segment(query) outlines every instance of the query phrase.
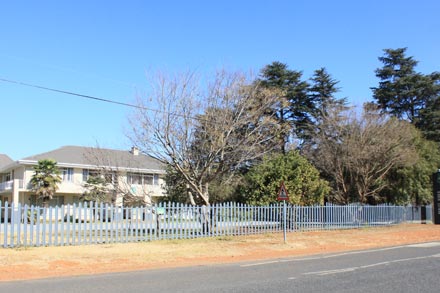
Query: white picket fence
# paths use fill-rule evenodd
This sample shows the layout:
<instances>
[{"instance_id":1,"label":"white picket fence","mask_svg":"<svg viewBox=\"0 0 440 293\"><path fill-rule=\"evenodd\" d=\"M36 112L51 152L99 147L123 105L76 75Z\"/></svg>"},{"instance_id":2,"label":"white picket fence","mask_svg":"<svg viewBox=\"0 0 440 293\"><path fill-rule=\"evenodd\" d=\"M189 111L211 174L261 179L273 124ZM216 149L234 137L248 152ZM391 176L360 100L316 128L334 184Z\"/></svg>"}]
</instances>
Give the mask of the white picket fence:
<instances>
[{"instance_id":1,"label":"white picket fence","mask_svg":"<svg viewBox=\"0 0 440 293\"><path fill-rule=\"evenodd\" d=\"M37 206L10 205L6 202L0 205L0 241L4 241L2 247L37 246L56 246L149 241L164 239L186 239L204 237L247 235L266 233L279 233L285 229L289 232L313 230L346 229L373 226L393 225L405 222L421 223L421 207L411 207L386 205L378 206L354 205L340 206L336 205L316 206L287 206L285 223L282 204L266 206L251 206L235 203L226 203L201 207L172 203L166 203L155 206L135 207L120 207L102 204L84 203L45 208ZM431 221L432 217L431 209L429 205L426 209L426 221Z\"/></svg>"}]
</instances>

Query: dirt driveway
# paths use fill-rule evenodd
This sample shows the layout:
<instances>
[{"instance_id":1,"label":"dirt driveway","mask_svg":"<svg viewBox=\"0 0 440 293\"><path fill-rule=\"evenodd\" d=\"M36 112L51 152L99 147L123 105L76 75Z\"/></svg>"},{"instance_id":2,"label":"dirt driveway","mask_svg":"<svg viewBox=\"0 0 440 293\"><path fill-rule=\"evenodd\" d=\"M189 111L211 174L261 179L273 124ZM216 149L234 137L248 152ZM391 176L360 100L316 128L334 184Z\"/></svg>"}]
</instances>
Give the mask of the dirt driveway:
<instances>
[{"instance_id":1,"label":"dirt driveway","mask_svg":"<svg viewBox=\"0 0 440 293\"><path fill-rule=\"evenodd\" d=\"M183 266L203 265L306 255L371 248L432 241L440 241L440 225L403 224L399 226L350 230L289 233L287 239L287 244L283 244L283 233L258 235L242 237L222 237L211 239L175 240L140 243L112 244L60 247L50 247L6 249L0 248L0 281L31 279L51 277L81 275Z\"/></svg>"}]
</instances>

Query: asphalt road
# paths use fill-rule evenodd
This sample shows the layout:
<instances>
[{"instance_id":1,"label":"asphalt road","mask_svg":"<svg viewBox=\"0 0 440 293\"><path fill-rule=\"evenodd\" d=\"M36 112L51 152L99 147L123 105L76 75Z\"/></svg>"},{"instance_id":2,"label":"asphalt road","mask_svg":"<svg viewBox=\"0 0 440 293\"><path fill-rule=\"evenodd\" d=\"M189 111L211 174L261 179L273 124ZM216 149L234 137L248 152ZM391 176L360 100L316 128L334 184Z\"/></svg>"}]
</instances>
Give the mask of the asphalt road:
<instances>
[{"instance_id":1,"label":"asphalt road","mask_svg":"<svg viewBox=\"0 0 440 293\"><path fill-rule=\"evenodd\" d=\"M335 254L329 254L298 258L290 258L224 265L190 267L186 268L154 270L67 278L59 278L28 281L6 282L0 283L0 292L12 292L17 293L42 292L46 293L55 292L159 292L163 293L170 292L327 292L440 292L440 241L422 244L401 246L383 249L368 250Z\"/></svg>"}]
</instances>

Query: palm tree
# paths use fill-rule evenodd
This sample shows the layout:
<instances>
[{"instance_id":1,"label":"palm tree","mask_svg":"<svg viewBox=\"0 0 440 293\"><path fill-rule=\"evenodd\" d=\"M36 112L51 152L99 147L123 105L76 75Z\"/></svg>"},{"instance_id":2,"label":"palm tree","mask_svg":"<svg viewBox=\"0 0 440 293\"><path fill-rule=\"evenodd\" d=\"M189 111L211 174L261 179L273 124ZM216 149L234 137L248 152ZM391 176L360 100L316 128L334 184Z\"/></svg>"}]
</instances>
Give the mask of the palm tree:
<instances>
[{"instance_id":1,"label":"palm tree","mask_svg":"<svg viewBox=\"0 0 440 293\"><path fill-rule=\"evenodd\" d=\"M58 184L61 183L60 171L57 166L57 161L50 159L44 159L38 161L38 165L34 169L34 174L30 181L33 187L32 189L36 194L38 199L42 201L44 206L47 207L49 202L52 198L58 188Z\"/></svg>"}]
</instances>

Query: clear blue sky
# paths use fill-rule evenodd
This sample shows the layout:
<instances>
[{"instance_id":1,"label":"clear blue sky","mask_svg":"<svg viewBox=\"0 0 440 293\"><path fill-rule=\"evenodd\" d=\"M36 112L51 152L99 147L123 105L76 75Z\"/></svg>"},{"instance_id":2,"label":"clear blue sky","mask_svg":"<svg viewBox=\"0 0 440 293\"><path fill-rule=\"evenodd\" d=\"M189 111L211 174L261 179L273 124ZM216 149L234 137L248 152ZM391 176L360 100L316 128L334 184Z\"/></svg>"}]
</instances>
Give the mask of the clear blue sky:
<instances>
[{"instance_id":1,"label":"clear blue sky","mask_svg":"<svg viewBox=\"0 0 440 293\"><path fill-rule=\"evenodd\" d=\"M133 102L137 93L145 89L146 71L159 69L172 72L186 70L211 71L223 67L235 70L258 70L275 60L288 64L291 69L304 71L304 78L309 78L315 69L325 67L340 84L340 97L347 97L351 104L359 105L372 99L370 87L376 86L378 82L373 71L381 65L377 59L385 48L408 47L408 54L420 61L418 71L425 73L440 71L440 0L397 0L331 1L325 0L215 1L3 1L0 8L0 78L14 80L129 103ZM97 146L122 149L129 149L130 143L124 134L129 108L7 83L0 81L0 119L2 127L0 133L0 151L15 160L68 145Z\"/></svg>"}]
</instances>

